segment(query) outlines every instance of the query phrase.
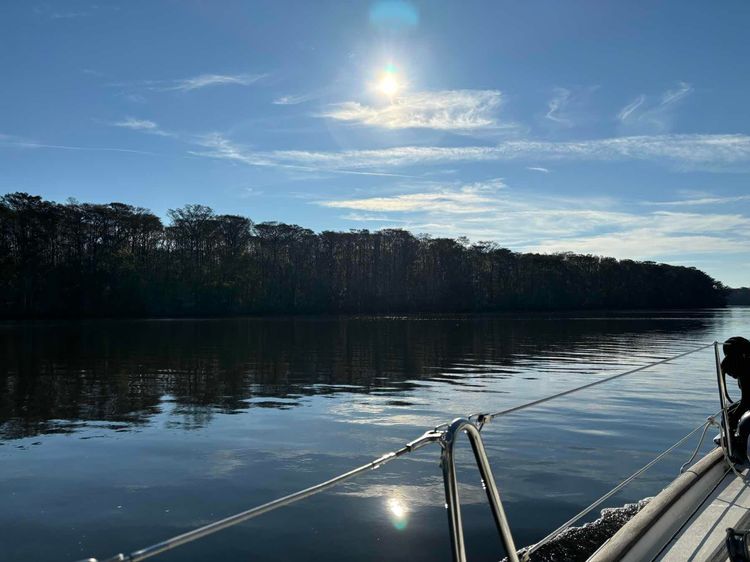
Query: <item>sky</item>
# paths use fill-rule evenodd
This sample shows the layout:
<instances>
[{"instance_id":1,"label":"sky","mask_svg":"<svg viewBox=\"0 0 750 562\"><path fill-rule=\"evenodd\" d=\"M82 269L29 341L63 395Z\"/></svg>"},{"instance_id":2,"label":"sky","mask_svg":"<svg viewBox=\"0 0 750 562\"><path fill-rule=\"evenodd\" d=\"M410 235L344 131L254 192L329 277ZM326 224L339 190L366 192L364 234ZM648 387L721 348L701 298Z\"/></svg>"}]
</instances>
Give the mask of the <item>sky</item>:
<instances>
[{"instance_id":1,"label":"sky","mask_svg":"<svg viewBox=\"0 0 750 562\"><path fill-rule=\"evenodd\" d=\"M320 230L403 228L416 233L491 241L517 251L586 253L699 267L728 286L750 286L750 40L750 4L744 0L702 1L397 1L178 1L134 0L120 2L4 0L0 3L0 193L24 191L57 201L120 202L147 207L160 216L187 203L206 204L219 213L241 214L257 221L280 221Z\"/></svg>"}]
</instances>

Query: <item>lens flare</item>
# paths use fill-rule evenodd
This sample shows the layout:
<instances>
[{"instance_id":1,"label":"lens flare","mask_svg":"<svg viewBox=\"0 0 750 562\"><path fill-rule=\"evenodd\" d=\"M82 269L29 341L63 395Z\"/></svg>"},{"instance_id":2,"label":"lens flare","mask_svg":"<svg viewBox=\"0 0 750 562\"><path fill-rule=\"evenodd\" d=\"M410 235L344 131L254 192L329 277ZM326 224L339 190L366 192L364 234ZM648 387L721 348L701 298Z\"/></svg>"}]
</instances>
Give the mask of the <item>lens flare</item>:
<instances>
[{"instance_id":1,"label":"lens flare","mask_svg":"<svg viewBox=\"0 0 750 562\"><path fill-rule=\"evenodd\" d=\"M369 19L372 25L384 32L400 32L415 28L419 22L419 13L416 7L409 2L402 0L382 0L372 5L369 12Z\"/></svg>"}]
</instances>

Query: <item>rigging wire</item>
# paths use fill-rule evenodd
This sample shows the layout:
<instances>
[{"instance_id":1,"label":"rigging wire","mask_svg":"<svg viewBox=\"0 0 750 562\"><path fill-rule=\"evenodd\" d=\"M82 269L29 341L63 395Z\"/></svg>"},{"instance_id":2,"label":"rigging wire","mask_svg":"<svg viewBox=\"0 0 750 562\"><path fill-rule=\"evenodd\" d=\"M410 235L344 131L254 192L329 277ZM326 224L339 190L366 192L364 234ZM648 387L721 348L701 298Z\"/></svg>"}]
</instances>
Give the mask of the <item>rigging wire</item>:
<instances>
[{"instance_id":1,"label":"rigging wire","mask_svg":"<svg viewBox=\"0 0 750 562\"><path fill-rule=\"evenodd\" d=\"M654 465L663 458L672 452L696 433L702 429L703 431L698 447L693 455L680 469L680 474L685 466L690 463L697 453L703 441L704 436L710 426L716 424L715 417L722 412L718 412L712 416L709 416L705 422L695 428L671 446L612 489L589 505L542 539L527 549L524 554L523 560L528 561L530 556L546 544L555 538L577 521L592 511L608 499L614 495Z\"/></svg>"},{"instance_id":2,"label":"rigging wire","mask_svg":"<svg viewBox=\"0 0 750 562\"><path fill-rule=\"evenodd\" d=\"M495 418L507 415L533 407L555 399L597 386L656 366L667 363L691 354L701 351L714 345L714 343L709 343L683 353L656 361L630 370L625 372L616 374L575 388L564 391L530 402L494 413L486 414L473 414L478 418L478 422L482 425L490 422Z\"/></svg>"}]
</instances>

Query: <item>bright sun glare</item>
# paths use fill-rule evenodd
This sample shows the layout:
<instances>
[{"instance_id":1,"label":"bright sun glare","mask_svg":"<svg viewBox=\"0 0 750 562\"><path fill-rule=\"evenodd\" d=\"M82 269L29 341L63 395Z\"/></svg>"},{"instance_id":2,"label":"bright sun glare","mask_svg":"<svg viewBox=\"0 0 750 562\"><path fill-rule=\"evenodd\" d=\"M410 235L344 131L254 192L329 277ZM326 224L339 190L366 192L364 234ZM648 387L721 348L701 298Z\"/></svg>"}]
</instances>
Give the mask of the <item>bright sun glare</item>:
<instances>
[{"instance_id":1,"label":"bright sun glare","mask_svg":"<svg viewBox=\"0 0 750 562\"><path fill-rule=\"evenodd\" d=\"M388 507L391 512L395 517L399 518L403 518L406 514L406 509L404 505L400 501L396 499L392 499L387 503L389 503Z\"/></svg>"},{"instance_id":2,"label":"bright sun glare","mask_svg":"<svg viewBox=\"0 0 750 562\"><path fill-rule=\"evenodd\" d=\"M390 513L390 518L392 523L397 530L405 530L408 524L409 514L408 507L400 499L395 497L392 497L387 500L387 508Z\"/></svg>"},{"instance_id":3,"label":"bright sun glare","mask_svg":"<svg viewBox=\"0 0 750 562\"><path fill-rule=\"evenodd\" d=\"M378 86L379 90L384 94L391 96L396 94L400 88L399 83L395 77L389 74L385 74L381 79Z\"/></svg>"},{"instance_id":4,"label":"bright sun glare","mask_svg":"<svg viewBox=\"0 0 750 562\"><path fill-rule=\"evenodd\" d=\"M402 84L398 78L396 68L393 64L388 64L381 75L376 88L383 94L392 97L402 89Z\"/></svg>"}]
</instances>

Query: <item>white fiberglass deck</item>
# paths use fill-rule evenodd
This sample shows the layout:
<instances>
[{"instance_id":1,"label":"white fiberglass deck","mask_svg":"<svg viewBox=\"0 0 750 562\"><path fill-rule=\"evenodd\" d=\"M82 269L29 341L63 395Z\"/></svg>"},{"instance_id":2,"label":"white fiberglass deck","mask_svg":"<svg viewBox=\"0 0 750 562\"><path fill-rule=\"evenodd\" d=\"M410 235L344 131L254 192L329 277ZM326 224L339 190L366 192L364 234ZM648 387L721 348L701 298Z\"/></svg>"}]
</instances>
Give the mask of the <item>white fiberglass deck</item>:
<instances>
[{"instance_id":1,"label":"white fiberglass deck","mask_svg":"<svg viewBox=\"0 0 750 562\"><path fill-rule=\"evenodd\" d=\"M727 528L745 529L750 523L750 488L743 481L730 471L686 523L680 531L656 559L663 562L710 561L724 561L728 559L725 541ZM745 469L744 474L749 473Z\"/></svg>"}]
</instances>

